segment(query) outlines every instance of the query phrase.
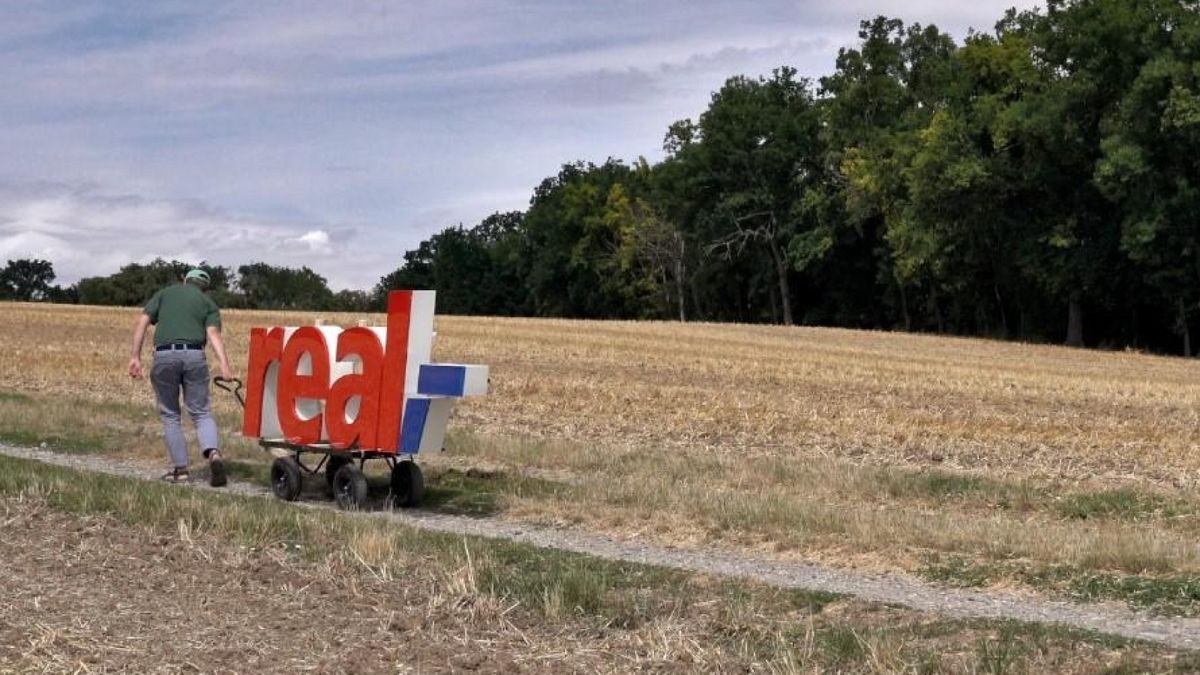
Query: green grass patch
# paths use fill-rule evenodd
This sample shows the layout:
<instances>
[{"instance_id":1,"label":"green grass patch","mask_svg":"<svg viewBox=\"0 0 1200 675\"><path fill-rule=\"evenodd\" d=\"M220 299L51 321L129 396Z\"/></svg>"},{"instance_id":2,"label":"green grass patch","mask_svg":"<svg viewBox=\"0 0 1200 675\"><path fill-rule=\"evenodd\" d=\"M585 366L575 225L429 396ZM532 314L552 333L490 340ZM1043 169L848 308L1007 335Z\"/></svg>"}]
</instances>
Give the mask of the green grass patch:
<instances>
[{"instance_id":1,"label":"green grass patch","mask_svg":"<svg viewBox=\"0 0 1200 675\"><path fill-rule=\"evenodd\" d=\"M232 480L246 482L263 486L269 486L270 478L270 464L265 462L223 459L228 478Z\"/></svg>"},{"instance_id":2,"label":"green grass patch","mask_svg":"<svg viewBox=\"0 0 1200 675\"><path fill-rule=\"evenodd\" d=\"M808 613L819 613L827 606L839 600L844 599L845 596L832 592L797 589L779 590L781 599L790 605L792 609L798 610Z\"/></svg>"},{"instance_id":3,"label":"green grass patch","mask_svg":"<svg viewBox=\"0 0 1200 675\"><path fill-rule=\"evenodd\" d=\"M111 402L103 403L78 399L41 398L30 395L7 392L0 394L0 442L29 447L39 447L77 454L95 454L109 452L135 442L144 440L142 430L153 411L141 411L128 404ZM156 414L152 422L157 423Z\"/></svg>"},{"instance_id":4,"label":"green grass patch","mask_svg":"<svg viewBox=\"0 0 1200 675\"><path fill-rule=\"evenodd\" d=\"M918 571L919 575L925 579L960 588L972 588L983 587L996 582L1004 576L998 566L976 563L962 556L953 556L933 555L928 557Z\"/></svg>"},{"instance_id":5,"label":"green grass patch","mask_svg":"<svg viewBox=\"0 0 1200 675\"><path fill-rule=\"evenodd\" d=\"M0 428L0 442L15 446L32 447L74 454L101 454L117 448L110 438L79 431L62 433L39 433L21 429Z\"/></svg>"},{"instance_id":6,"label":"green grass patch","mask_svg":"<svg viewBox=\"0 0 1200 675\"><path fill-rule=\"evenodd\" d=\"M1129 488L1121 488L1102 492L1070 494L1056 504L1056 509L1062 517L1076 519L1105 518L1129 521L1142 521L1176 517L1195 513L1194 506L1182 500Z\"/></svg>"},{"instance_id":7,"label":"green grass patch","mask_svg":"<svg viewBox=\"0 0 1200 675\"><path fill-rule=\"evenodd\" d=\"M981 638L977 644L977 658L980 668L980 672L992 675L1006 675L1013 672L1024 672L1025 651L1020 641L1016 639L1014 630L1009 626L1005 626L995 638Z\"/></svg>"},{"instance_id":8,"label":"green grass patch","mask_svg":"<svg viewBox=\"0 0 1200 675\"><path fill-rule=\"evenodd\" d=\"M816 639L817 643L833 664L844 667L856 664L864 659L867 653L867 645L857 631L851 627L835 626L816 632Z\"/></svg>"},{"instance_id":9,"label":"green grass patch","mask_svg":"<svg viewBox=\"0 0 1200 675\"><path fill-rule=\"evenodd\" d=\"M499 494L494 486L468 476L463 472L452 470L428 477L425 494L422 503L422 507L443 512L482 517L494 515L501 511Z\"/></svg>"},{"instance_id":10,"label":"green grass patch","mask_svg":"<svg viewBox=\"0 0 1200 675\"><path fill-rule=\"evenodd\" d=\"M1003 510L1042 511L1067 519L1105 519L1130 522L1161 522L1169 524L1183 516L1200 515L1200 505L1186 499L1128 487L1102 491L1061 493L1056 486L1049 484L1036 484L1025 481L1006 481L971 475L940 471L915 472L901 469L874 469L874 479L883 495L892 499L919 499L938 502L952 501Z\"/></svg>"},{"instance_id":11,"label":"green grass patch","mask_svg":"<svg viewBox=\"0 0 1200 675\"><path fill-rule=\"evenodd\" d=\"M29 395L17 391L0 389L0 403L27 403L33 401Z\"/></svg>"},{"instance_id":12,"label":"green grass patch","mask_svg":"<svg viewBox=\"0 0 1200 675\"><path fill-rule=\"evenodd\" d=\"M1030 510L1044 502L1049 492L1048 488L1023 481L1007 481L967 474L936 470L915 471L888 467L880 469L871 469L871 480L878 484L881 495L893 499L918 499L938 502L953 501L978 503L982 506L1007 510L1011 509Z\"/></svg>"},{"instance_id":13,"label":"green grass patch","mask_svg":"<svg viewBox=\"0 0 1200 675\"><path fill-rule=\"evenodd\" d=\"M1016 581L1031 588L1082 601L1117 601L1167 616L1200 616L1200 575L1173 575L1155 576L1099 572L1066 565L1038 565L1025 562L998 561L992 562L976 562L961 556L936 556L929 557L917 572L924 578L957 587L984 587L1004 581Z\"/></svg>"},{"instance_id":14,"label":"green grass patch","mask_svg":"<svg viewBox=\"0 0 1200 675\"><path fill-rule=\"evenodd\" d=\"M1068 590L1075 597L1086 600L1120 599L1132 605L1165 613L1192 616L1200 615L1200 576L1186 575L1158 578L1130 575L1103 575L1083 573L1071 577Z\"/></svg>"},{"instance_id":15,"label":"green grass patch","mask_svg":"<svg viewBox=\"0 0 1200 675\"><path fill-rule=\"evenodd\" d=\"M974 476L935 471L918 473L892 470L877 472L881 489L889 496L895 498L919 498L942 499L950 497L977 496L997 491L997 486L993 482Z\"/></svg>"},{"instance_id":16,"label":"green grass patch","mask_svg":"<svg viewBox=\"0 0 1200 675\"><path fill-rule=\"evenodd\" d=\"M501 511L504 497L519 497L554 498L562 495L571 487L562 483L529 476L511 475L505 472L448 469L426 473L426 490L422 507L443 512L480 517L493 515Z\"/></svg>"}]
</instances>

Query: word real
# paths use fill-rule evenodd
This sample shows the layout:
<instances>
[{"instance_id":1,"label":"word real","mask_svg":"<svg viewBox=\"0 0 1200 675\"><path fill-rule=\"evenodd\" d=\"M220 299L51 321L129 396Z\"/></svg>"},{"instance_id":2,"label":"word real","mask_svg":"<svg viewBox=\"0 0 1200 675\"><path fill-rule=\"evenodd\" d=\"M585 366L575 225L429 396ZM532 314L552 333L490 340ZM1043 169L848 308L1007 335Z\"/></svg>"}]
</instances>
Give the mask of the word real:
<instances>
[{"instance_id":1,"label":"word real","mask_svg":"<svg viewBox=\"0 0 1200 675\"><path fill-rule=\"evenodd\" d=\"M247 391L242 433L247 437L280 439L299 445L327 443L336 448L408 454L441 449L450 412L457 398L487 393L488 366L430 363L434 333L435 291L394 291L389 294L386 328L360 326L348 329L326 326L254 328L251 332Z\"/></svg>"}]
</instances>

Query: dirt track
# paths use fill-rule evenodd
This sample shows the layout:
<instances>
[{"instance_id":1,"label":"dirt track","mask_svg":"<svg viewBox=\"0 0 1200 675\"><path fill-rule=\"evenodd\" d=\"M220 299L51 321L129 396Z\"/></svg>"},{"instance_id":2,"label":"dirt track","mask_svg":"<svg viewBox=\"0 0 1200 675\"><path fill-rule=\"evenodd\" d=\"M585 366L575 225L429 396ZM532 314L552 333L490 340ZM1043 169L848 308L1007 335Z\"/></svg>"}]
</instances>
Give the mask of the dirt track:
<instances>
[{"instance_id":1,"label":"dirt track","mask_svg":"<svg viewBox=\"0 0 1200 675\"><path fill-rule=\"evenodd\" d=\"M585 532L550 529L483 519L417 512L366 512L359 517L385 518L423 529L512 540L538 546L573 551L610 559L658 565L711 574L754 579L774 586L845 593L868 601L900 605L953 617L1006 619L1059 624L1125 637L1148 640L1183 649L1200 649L1200 619L1155 618L1113 605L1088 605L997 593L945 588L899 576L862 574L819 566L773 561L725 553L672 550ZM0 453L80 469L155 480L157 471L105 459L0 445ZM249 483L232 483L225 491L243 495L271 498L265 489ZM328 503L298 503L306 508L333 508ZM196 483L196 489L213 489Z\"/></svg>"}]
</instances>

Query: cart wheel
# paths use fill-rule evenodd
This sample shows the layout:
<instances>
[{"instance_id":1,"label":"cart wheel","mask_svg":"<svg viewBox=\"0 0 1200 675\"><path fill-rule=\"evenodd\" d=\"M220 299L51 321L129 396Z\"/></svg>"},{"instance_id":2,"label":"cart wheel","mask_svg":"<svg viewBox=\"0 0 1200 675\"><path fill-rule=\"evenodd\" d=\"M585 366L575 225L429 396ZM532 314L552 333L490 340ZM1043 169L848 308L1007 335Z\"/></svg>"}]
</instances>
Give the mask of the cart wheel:
<instances>
[{"instance_id":1,"label":"cart wheel","mask_svg":"<svg viewBox=\"0 0 1200 675\"><path fill-rule=\"evenodd\" d=\"M347 463L336 471L333 480L333 486L334 498L341 509L357 509L365 505L368 491L366 477L359 468L352 463Z\"/></svg>"},{"instance_id":2,"label":"cart wheel","mask_svg":"<svg viewBox=\"0 0 1200 675\"><path fill-rule=\"evenodd\" d=\"M327 458L324 470L325 477L330 494L335 496L334 483L335 475L341 467L352 462L350 458L338 455L329 454Z\"/></svg>"},{"instance_id":3,"label":"cart wheel","mask_svg":"<svg viewBox=\"0 0 1200 675\"><path fill-rule=\"evenodd\" d=\"M422 500L424 489L424 482L422 472L414 461L400 461L394 465L391 475L391 491L394 504L399 507L408 508L418 506Z\"/></svg>"},{"instance_id":4,"label":"cart wheel","mask_svg":"<svg viewBox=\"0 0 1200 675\"><path fill-rule=\"evenodd\" d=\"M278 498L285 501L294 501L300 493L302 488L302 477L300 469L295 459L290 457L276 457L271 466L270 475L272 492Z\"/></svg>"}]
</instances>

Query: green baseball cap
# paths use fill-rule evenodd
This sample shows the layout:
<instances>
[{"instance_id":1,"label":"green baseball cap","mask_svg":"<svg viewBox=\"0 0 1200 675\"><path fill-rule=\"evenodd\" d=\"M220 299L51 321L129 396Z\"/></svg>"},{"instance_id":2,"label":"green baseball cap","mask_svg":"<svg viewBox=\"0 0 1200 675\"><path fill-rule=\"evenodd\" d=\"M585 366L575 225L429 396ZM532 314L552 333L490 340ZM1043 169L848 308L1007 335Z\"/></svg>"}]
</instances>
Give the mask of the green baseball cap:
<instances>
[{"instance_id":1,"label":"green baseball cap","mask_svg":"<svg viewBox=\"0 0 1200 675\"><path fill-rule=\"evenodd\" d=\"M208 273L202 269L196 268L187 272L184 278L185 281L197 281L207 287L210 283L210 277Z\"/></svg>"}]
</instances>

